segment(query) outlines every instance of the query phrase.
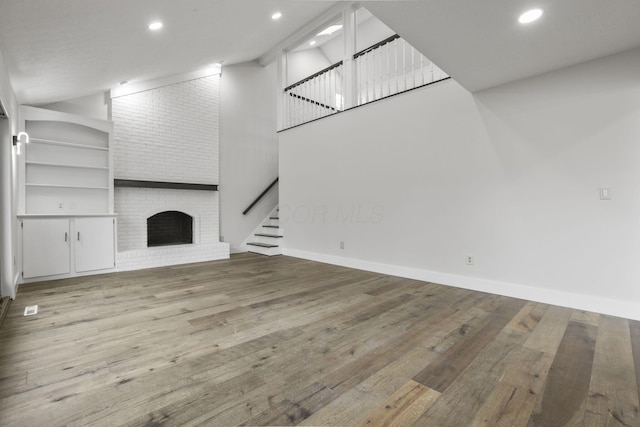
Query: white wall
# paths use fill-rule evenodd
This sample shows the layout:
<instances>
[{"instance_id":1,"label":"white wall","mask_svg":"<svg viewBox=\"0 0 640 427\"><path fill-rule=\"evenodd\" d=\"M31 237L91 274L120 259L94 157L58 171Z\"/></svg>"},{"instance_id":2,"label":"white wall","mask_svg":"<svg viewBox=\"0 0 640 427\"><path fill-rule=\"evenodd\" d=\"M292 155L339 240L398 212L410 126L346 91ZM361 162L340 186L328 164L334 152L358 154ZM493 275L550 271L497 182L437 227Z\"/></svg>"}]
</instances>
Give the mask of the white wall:
<instances>
[{"instance_id":1,"label":"white wall","mask_svg":"<svg viewBox=\"0 0 640 427\"><path fill-rule=\"evenodd\" d=\"M16 130L18 123L18 103L10 79L2 51L0 51L0 99L5 111L11 120L12 125Z\"/></svg>"},{"instance_id":2,"label":"white wall","mask_svg":"<svg viewBox=\"0 0 640 427\"><path fill-rule=\"evenodd\" d=\"M108 93L98 93L92 95L63 101L40 106L42 108L88 117L104 120L109 120L109 110L108 112L109 100Z\"/></svg>"},{"instance_id":3,"label":"white wall","mask_svg":"<svg viewBox=\"0 0 640 427\"><path fill-rule=\"evenodd\" d=\"M360 51L369 47L395 34L395 32L388 27L374 15L371 15L371 17L360 24L357 29L356 46L356 51Z\"/></svg>"},{"instance_id":4,"label":"white wall","mask_svg":"<svg viewBox=\"0 0 640 427\"><path fill-rule=\"evenodd\" d=\"M112 117L114 124L114 169L116 178L208 184L218 184L219 170L219 107L220 103L219 76L213 75L112 98Z\"/></svg>"},{"instance_id":5,"label":"white wall","mask_svg":"<svg viewBox=\"0 0 640 427\"><path fill-rule=\"evenodd\" d=\"M293 84L322 70L333 64L318 47L299 51L289 53L287 56L287 86Z\"/></svg>"},{"instance_id":6,"label":"white wall","mask_svg":"<svg viewBox=\"0 0 640 427\"><path fill-rule=\"evenodd\" d=\"M263 67L256 63L251 62L224 67L221 79L220 169L221 227L221 234L226 242L230 242L232 252L245 249L239 246L278 203L278 187L273 188L246 216L242 215L243 210L278 176L278 151L276 127L277 71L276 63Z\"/></svg>"},{"instance_id":7,"label":"white wall","mask_svg":"<svg viewBox=\"0 0 640 427\"><path fill-rule=\"evenodd\" d=\"M280 213L285 234L283 253L377 271L640 319L640 49L481 92L474 96L450 80L280 133ZM599 200L599 187L611 187L612 200ZM476 257L474 266L464 264L467 254ZM339 241L345 241L345 250L339 249Z\"/></svg>"},{"instance_id":8,"label":"white wall","mask_svg":"<svg viewBox=\"0 0 640 427\"><path fill-rule=\"evenodd\" d=\"M0 50L0 102L9 119L0 119L0 170L0 295L15 298L16 276L14 258L16 254L16 231L17 223L15 215L16 210L15 171L15 159L12 153L12 135L17 134L18 126L18 105L2 52Z\"/></svg>"}]
</instances>

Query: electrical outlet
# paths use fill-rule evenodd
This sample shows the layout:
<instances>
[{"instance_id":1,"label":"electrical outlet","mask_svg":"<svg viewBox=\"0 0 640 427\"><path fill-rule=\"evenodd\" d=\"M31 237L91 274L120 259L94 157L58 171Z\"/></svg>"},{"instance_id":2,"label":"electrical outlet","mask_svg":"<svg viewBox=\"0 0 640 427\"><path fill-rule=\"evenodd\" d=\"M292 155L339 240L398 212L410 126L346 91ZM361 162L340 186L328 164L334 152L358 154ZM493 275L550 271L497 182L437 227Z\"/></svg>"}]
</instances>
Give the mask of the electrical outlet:
<instances>
[{"instance_id":1,"label":"electrical outlet","mask_svg":"<svg viewBox=\"0 0 640 427\"><path fill-rule=\"evenodd\" d=\"M61 201L59 204L59 209L62 209L63 208L63 204Z\"/></svg>"},{"instance_id":2,"label":"electrical outlet","mask_svg":"<svg viewBox=\"0 0 640 427\"><path fill-rule=\"evenodd\" d=\"M466 258L466 264L469 265L474 265L474 256L472 255L468 255Z\"/></svg>"},{"instance_id":3,"label":"electrical outlet","mask_svg":"<svg viewBox=\"0 0 640 427\"><path fill-rule=\"evenodd\" d=\"M344 249L344 243L342 240L340 243L340 249Z\"/></svg>"}]
</instances>

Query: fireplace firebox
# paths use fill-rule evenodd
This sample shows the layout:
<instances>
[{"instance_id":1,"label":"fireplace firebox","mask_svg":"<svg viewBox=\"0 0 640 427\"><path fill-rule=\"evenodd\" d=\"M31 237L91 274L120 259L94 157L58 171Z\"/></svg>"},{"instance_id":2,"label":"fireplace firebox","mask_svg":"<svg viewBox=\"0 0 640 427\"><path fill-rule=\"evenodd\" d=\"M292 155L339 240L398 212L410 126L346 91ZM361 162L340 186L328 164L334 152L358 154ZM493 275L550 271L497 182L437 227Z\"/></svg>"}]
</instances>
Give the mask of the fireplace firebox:
<instances>
[{"instance_id":1,"label":"fireplace firebox","mask_svg":"<svg viewBox=\"0 0 640 427\"><path fill-rule=\"evenodd\" d=\"M188 244L193 244L193 217L182 212L176 211L164 211L147 218L147 246L150 247Z\"/></svg>"}]
</instances>

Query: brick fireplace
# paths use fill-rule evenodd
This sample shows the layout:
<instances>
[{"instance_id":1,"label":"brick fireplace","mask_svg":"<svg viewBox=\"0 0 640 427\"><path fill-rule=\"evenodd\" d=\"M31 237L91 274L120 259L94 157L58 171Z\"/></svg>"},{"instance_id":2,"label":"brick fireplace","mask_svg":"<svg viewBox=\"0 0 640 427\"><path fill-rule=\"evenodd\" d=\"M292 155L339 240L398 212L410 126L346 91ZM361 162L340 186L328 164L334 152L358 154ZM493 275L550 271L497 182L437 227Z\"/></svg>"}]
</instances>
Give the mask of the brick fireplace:
<instances>
[{"instance_id":1,"label":"brick fireplace","mask_svg":"<svg viewBox=\"0 0 640 427\"><path fill-rule=\"evenodd\" d=\"M118 215L118 237L117 270L126 270L229 258L229 244L219 242L219 195L217 191L219 148L219 74L170 83L162 82L157 87L147 85L141 90L112 97L112 116L114 123L114 136L115 210ZM149 244L148 219L165 212L178 212L168 215L190 217L190 238L177 237L173 244ZM176 226L167 221L161 235L184 234L186 230L171 230ZM162 227L162 222L155 225Z\"/></svg>"}]
</instances>

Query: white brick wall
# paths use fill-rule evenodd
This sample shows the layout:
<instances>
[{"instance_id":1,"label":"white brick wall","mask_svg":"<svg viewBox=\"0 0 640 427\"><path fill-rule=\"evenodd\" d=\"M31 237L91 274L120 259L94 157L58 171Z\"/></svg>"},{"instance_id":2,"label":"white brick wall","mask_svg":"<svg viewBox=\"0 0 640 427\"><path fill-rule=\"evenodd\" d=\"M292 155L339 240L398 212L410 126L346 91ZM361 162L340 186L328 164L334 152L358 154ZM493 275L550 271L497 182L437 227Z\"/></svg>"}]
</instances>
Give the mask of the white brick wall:
<instances>
[{"instance_id":1,"label":"white brick wall","mask_svg":"<svg viewBox=\"0 0 640 427\"><path fill-rule=\"evenodd\" d=\"M216 244L157 247L140 250L135 250L117 253L117 271L125 271L173 265L224 259L229 258L229 243L216 243Z\"/></svg>"},{"instance_id":2,"label":"white brick wall","mask_svg":"<svg viewBox=\"0 0 640 427\"><path fill-rule=\"evenodd\" d=\"M114 174L116 179L126 179L211 184L219 184L219 75L213 75L118 97L112 99L112 118L114 122ZM218 259L229 258L229 245L219 242L219 193L206 191L133 188L117 188L115 192L115 210L118 215L118 243L117 270L128 270ZM181 211L193 216L194 244L147 248L146 219L154 214L169 210Z\"/></svg>"},{"instance_id":3,"label":"white brick wall","mask_svg":"<svg viewBox=\"0 0 640 427\"><path fill-rule=\"evenodd\" d=\"M210 244L219 242L219 227L218 192L191 190L128 188L117 188L115 192L115 209L118 214L118 251L145 249L147 245L146 220L157 213L165 211L178 211L183 212L193 217L193 234L194 244Z\"/></svg>"},{"instance_id":4,"label":"white brick wall","mask_svg":"<svg viewBox=\"0 0 640 427\"><path fill-rule=\"evenodd\" d=\"M219 75L214 75L128 95L112 99L112 119L114 123L114 174L117 179L130 179L217 184L219 175Z\"/></svg>"}]
</instances>

